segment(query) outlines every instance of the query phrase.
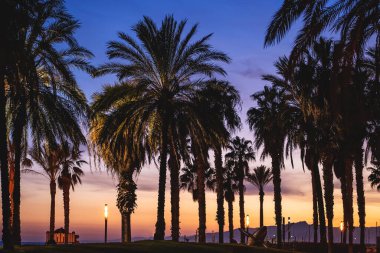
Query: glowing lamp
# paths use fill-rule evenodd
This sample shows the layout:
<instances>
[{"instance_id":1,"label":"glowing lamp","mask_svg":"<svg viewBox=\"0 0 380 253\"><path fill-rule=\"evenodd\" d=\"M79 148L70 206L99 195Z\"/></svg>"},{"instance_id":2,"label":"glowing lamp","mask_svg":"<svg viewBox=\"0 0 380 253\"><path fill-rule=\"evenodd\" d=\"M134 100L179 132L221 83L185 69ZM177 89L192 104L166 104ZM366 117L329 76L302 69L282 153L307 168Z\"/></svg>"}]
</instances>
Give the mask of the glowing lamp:
<instances>
[{"instance_id":1,"label":"glowing lamp","mask_svg":"<svg viewBox=\"0 0 380 253\"><path fill-rule=\"evenodd\" d=\"M108 208L107 204L105 204L104 211L104 216L106 220L108 217Z\"/></svg>"}]
</instances>

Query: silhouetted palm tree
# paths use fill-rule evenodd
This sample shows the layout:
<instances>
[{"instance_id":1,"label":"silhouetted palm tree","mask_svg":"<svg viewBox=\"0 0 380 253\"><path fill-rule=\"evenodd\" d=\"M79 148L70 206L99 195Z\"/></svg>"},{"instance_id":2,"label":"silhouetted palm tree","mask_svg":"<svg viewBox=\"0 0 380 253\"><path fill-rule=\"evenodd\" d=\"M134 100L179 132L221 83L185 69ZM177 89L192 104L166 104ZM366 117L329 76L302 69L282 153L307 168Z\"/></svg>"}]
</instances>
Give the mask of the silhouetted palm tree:
<instances>
[{"instance_id":1,"label":"silhouetted palm tree","mask_svg":"<svg viewBox=\"0 0 380 253\"><path fill-rule=\"evenodd\" d=\"M15 44L18 52L12 55L13 59L17 64L15 68L9 67L7 78L9 89L7 94L9 119L9 134L14 144L15 171L14 176L14 202L13 239L16 244L21 244L20 221L20 170L22 158L28 147L28 140L33 140L35 146L44 141L52 142L67 139L76 144L85 144L86 140L81 130L82 126L86 124L86 118L88 109L85 97L77 85L71 68L77 68L87 71L93 70L87 60L92 56L91 52L79 46L73 34L79 26L79 22L68 13L64 6L63 1L57 0L49 0L47 1L16 1L15 8L27 17L23 20L19 15L16 21L21 27L18 31L16 28L17 38Z\"/></svg>"},{"instance_id":2,"label":"silhouetted palm tree","mask_svg":"<svg viewBox=\"0 0 380 253\"><path fill-rule=\"evenodd\" d=\"M282 234L281 230L282 218L281 193L281 167L283 167L283 156L285 140L288 130L291 126L289 122L290 116L288 111L288 107L281 91L274 87L268 88L270 87L265 86L263 91L253 94L252 99L257 103L257 107L250 108L247 113L248 119L247 119L250 129L254 130L255 144L257 148L263 147L262 157L270 156L272 159L272 167L274 191L275 215L277 230L276 236L278 247L281 247L282 239Z\"/></svg>"},{"instance_id":3,"label":"silhouetted palm tree","mask_svg":"<svg viewBox=\"0 0 380 253\"><path fill-rule=\"evenodd\" d=\"M228 153L225 154L226 165L228 163L228 167L233 168L236 175L238 181L239 199L240 228L243 230L245 229L245 225L244 198L244 190L245 192L244 180L246 176L249 172L249 162L255 160L254 152L252 146L252 142L243 138L237 136L232 139L227 147ZM241 232L241 243L245 243L245 237L243 232Z\"/></svg>"},{"instance_id":4,"label":"silhouetted palm tree","mask_svg":"<svg viewBox=\"0 0 380 253\"><path fill-rule=\"evenodd\" d=\"M227 202L228 206L228 211L229 233L229 237L230 243L233 243L234 239L234 235L233 214L233 203L235 200L235 192L238 191L238 185L236 175L232 168L227 165L226 166L223 174L224 182L223 187L224 193L224 197Z\"/></svg>"},{"instance_id":5,"label":"silhouetted palm tree","mask_svg":"<svg viewBox=\"0 0 380 253\"><path fill-rule=\"evenodd\" d=\"M70 187L74 192L75 185L81 184L81 177L85 174L80 167L88 162L81 160L82 151L75 147L72 147L66 142L62 144L62 149L64 154L62 164L62 168L59 175L58 180L58 187L63 190L64 217L65 241L64 239L65 244L68 244L69 227L70 205Z\"/></svg>"},{"instance_id":6,"label":"silhouetted palm tree","mask_svg":"<svg viewBox=\"0 0 380 253\"><path fill-rule=\"evenodd\" d=\"M263 206L264 198L265 192L264 194L264 189L265 185L266 185L272 181L273 177L272 173L270 169L263 165L262 165L253 169L253 173L249 173L247 176L248 181L252 183L255 187L256 186L259 191L260 201L260 227L264 227L264 221L263 223L264 217Z\"/></svg>"},{"instance_id":7,"label":"silhouetted palm tree","mask_svg":"<svg viewBox=\"0 0 380 253\"><path fill-rule=\"evenodd\" d=\"M379 46L379 30L374 28L378 25L380 17L377 0L341 1L338 0L334 1L314 0L310 1L293 0L289 1L284 1L281 7L275 14L267 30L265 38L265 45L271 45L281 41L292 26L302 15L303 23L295 40L295 45L293 50L293 54L297 55L302 52L314 43L317 38L327 29L331 29L340 33L340 39L344 42L346 49L345 57L350 58L356 53L358 56L362 55L364 48L371 37L377 38L377 43ZM379 82L380 72L378 68L377 73L377 82Z\"/></svg>"},{"instance_id":8,"label":"silhouetted palm tree","mask_svg":"<svg viewBox=\"0 0 380 253\"><path fill-rule=\"evenodd\" d=\"M180 170L182 171L182 172L180 176L180 189L186 190L192 194L193 201L198 201L199 195L198 186L197 181L198 181L197 177L198 175L197 170L197 166L195 166L194 161L192 163L188 164ZM205 172L205 184L208 189L214 191L216 186L215 171L213 168L208 168Z\"/></svg>"},{"instance_id":9,"label":"silhouetted palm tree","mask_svg":"<svg viewBox=\"0 0 380 253\"><path fill-rule=\"evenodd\" d=\"M223 177L223 173L222 148L227 145L231 133L240 128L241 124L239 115L237 113L238 106L240 105L240 97L237 90L227 82L223 81L211 80L200 92L199 97L200 95L202 101L201 106L201 110L207 107L207 118L215 118L210 125L209 130L219 128L218 133L216 139L211 140L211 145L214 152L214 160L216 175L217 208L217 220L219 227L219 243L223 243L224 223L224 210Z\"/></svg>"},{"instance_id":10,"label":"silhouetted palm tree","mask_svg":"<svg viewBox=\"0 0 380 253\"><path fill-rule=\"evenodd\" d=\"M64 160L66 155L60 146L56 145L49 145L46 143L41 147L34 147L29 151L30 161L27 157L28 164L29 165L25 167L30 167L33 165L33 161L43 168L42 172L32 169L25 168L22 172L35 174L43 176L49 180L50 184L50 195L51 199L50 214L50 220L49 237L48 244L55 244L54 236L55 226L55 200L57 184L58 176L59 178L62 168L62 164Z\"/></svg>"},{"instance_id":11,"label":"silhouetted palm tree","mask_svg":"<svg viewBox=\"0 0 380 253\"><path fill-rule=\"evenodd\" d=\"M110 59L122 59L125 63L108 63L100 67L97 74L115 73L121 83L114 87L106 89L115 91L112 98L104 103L94 103L94 111L109 111L112 106L118 104L117 110L112 110L110 121L105 123L113 122L116 134L122 132L134 140L148 140L153 151L159 153L160 165L156 231L154 236L155 240L164 240L165 226L164 214L166 171L170 129L174 123L176 112L191 110L191 103L195 90L203 83L197 78L208 77L217 73L224 75L225 71L215 62L229 62L229 58L224 53L214 50L208 43L211 34L204 37L192 43L193 36L197 30L197 26L193 26L187 34L182 37L186 21L176 22L172 16L167 16L159 28L150 18L146 17L132 28L140 43L136 42L133 38L123 33L119 33L120 41L109 41L107 53ZM179 235L179 231L171 231L175 235ZM176 224L172 227L180 229Z\"/></svg>"},{"instance_id":12,"label":"silhouetted palm tree","mask_svg":"<svg viewBox=\"0 0 380 253\"><path fill-rule=\"evenodd\" d=\"M370 175L368 176L368 180L371 184L371 187L374 188L376 187L379 192L380 190L380 168L379 163L376 163L375 166L377 167L372 167L366 168L370 171Z\"/></svg>"}]
</instances>

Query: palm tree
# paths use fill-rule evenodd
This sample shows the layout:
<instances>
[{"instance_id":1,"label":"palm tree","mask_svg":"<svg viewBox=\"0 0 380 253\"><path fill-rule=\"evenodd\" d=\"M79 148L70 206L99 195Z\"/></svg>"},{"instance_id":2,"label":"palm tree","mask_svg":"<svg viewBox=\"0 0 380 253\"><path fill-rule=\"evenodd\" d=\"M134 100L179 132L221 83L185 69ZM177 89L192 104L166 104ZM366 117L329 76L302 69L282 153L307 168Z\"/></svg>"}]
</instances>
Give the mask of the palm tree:
<instances>
[{"instance_id":1,"label":"palm tree","mask_svg":"<svg viewBox=\"0 0 380 253\"><path fill-rule=\"evenodd\" d=\"M203 111L207 106L208 118L212 117L215 118L209 126L213 128L220 128L216 138L213 139L210 143L214 152L214 160L216 175L217 208L217 220L219 227L219 243L223 243L224 225L224 214L223 179L223 173L222 148L226 146L228 142L231 133L240 128L241 124L239 115L237 113L237 108L240 104L240 97L238 91L226 81L211 80L200 92L200 96L202 101L200 106Z\"/></svg>"},{"instance_id":2,"label":"palm tree","mask_svg":"<svg viewBox=\"0 0 380 253\"><path fill-rule=\"evenodd\" d=\"M280 8L275 14L267 30L265 38L265 45L271 45L280 42L292 26L302 15L303 19L303 24L296 38L292 55L297 56L314 43L316 38L320 36L322 32L329 28L340 33L340 39L344 42L346 49L345 57L352 58L356 53L359 57L363 53L363 49L371 37L375 38L378 46L380 42L379 31L375 28L380 18L380 14L378 10L378 0L342 1L331 1L317 0L307 1L293 0L291 1L284 1ZM377 69L376 79L379 83L380 73L380 69Z\"/></svg>"},{"instance_id":3,"label":"palm tree","mask_svg":"<svg viewBox=\"0 0 380 253\"><path fill-rule=\"evenodd\" d=\"M254 153L252 146L252 142L243 138L237 136L233 139L232 139L227 147L228 153L225 154L226 163L230 167L232 167L235 172L238 181L239 199L240 228L243 230L245 229L245 225L244 218L245 220L244 205L244 190L245 192L244 180L246 176L249 172L249 162L256 159ZM241 243L244 243L245 241L244 233L241 230Z\"/></svg>"},{"instance_id":4,"label":"palm tree","mask_svg":"<svg viewBox=\"0 0 380 253\"><path fill-rule=\"evenodd\" d=\"M137 206L136 202L137 200L136 189L137 191L137 186L133 179L132 174L133 176L133 171L122 171L119 175L119 183L117 187L118 193L117 202L117 206L119 210L122 215L122 242L131 242L131 215L134 211Z\"/></svg>"},{"instance_id":5,"label":"palm tree","mask_svg":"<svg viewBox=\"0 0 380 253\"><path fill-rule=\"evenodd\" d=\"M367 168L370 172L370 175L368 176L368 180L371 184L371 187L374 188L376 187L379 192L380 190L380 167L378 162L377 164L376 162L375 167L371 167Z\"/></svg>"},{"instance_id":6,"label":"palm tree","mask_svg":"<svg viewBox=\"0 0 380 253\"><path fill-rule=\"evenodd\" d=\"M62 169L62 165L63 161L65 155L63 151L60 146L54 145L49 145L46 143L41 147L35 147L30 150L29 153L31 160L27 158L27 167L31 167L33 165L33 161L42 167L42 172L32 169L23 169L23 172L30 173L43 176L49 180L50 184L50 195L51 199L50 212L50 220L49 239L48 244L55 244L54 238L55 222L55 200L57 184L57 181Z\"/></svg>"},{"instance_id":7,"label":"palm tree","mask_svg":"<svg viewBox=\"0 0 380 253\"><path fill-rule=\"evenodd\" d=\"M283 90L286 94L285 96L292 112L292 119L294 127L289 129L286 147L287 155L289 152L292 160L292 153L294 148L298 147L300 150L302 165L306 164L311 173L312 178L314 239L317 243L318 219L319 218L320 239L324 244L326 239L325 214L322 187L318 165L321 160L324 165L325 190L326 203L327 202L329 226L329 243L333 242L332 238L333 200L332 162L331 156L334 152L329 146L333 139L331 134L334 127L328 111L330 99L327 89L331 76L331 65L334 42L322 38L314 44L313 50L308 51L304 54L304 58L299 61L296 67L290 68L290 63L287 57L281 57L275 64L278 75L264 75L263 79L269 81L275 86Z\"/></svg>"},{"instance_id":8,"label":"palm tree","mask_svg":"<svg viewBox=\"0 0 380 253\"><path fill-rule=\"evenodd\" d=\"M62 164L62 168L59 175L58 180L58 187L63 190L64 215L65 238L64 242L68 245L69 226L70 204L70 187L74 191L75 185L82 183L81 178L84 174L81 168L82 165L88 163L80 158L83 152L74 146L72 148L67 142L62 144L62 149L64 153Z\"/></svg>"},{"instance_id":9,"label":"palm tree","mask_svg":"<svg viewBox=\"0 0 380 253\"><path fill-rule=\"evenodd\" d=\"M223 186L224 194L224 199L227 201L228 205L228 211L229 233L229 237L230 243L232 243L234 239L234 235L233 214L233 203L235 200L235 193L238 189L238 185L236 175L233 169L233 168L227 166L224 170L223 176L224 180Z\"/></svg>"},{"instance_id":10,"label":"palm tree","mask_svg":"<svg viewBox=\"0 0 380 253\"><path fill-rule=\"evenodd\" d=\"M186 164L186 166L181 169L182 172L180 176L180 189L186 190L192 194L192 197L194 202L198 201L199 197L198 182L197 184L198 178L198 176L197 167L194 162ZM205 172L205 184L208 189L214 191L215 189L216 184L215 173L216 175L215 169L209 167Z\"/></svg>"},{"instance_id":11,"label":"palm tree","mask_svg":"<svg viewBox=\"0 0 380 253\"><path fill-rule=\"evenodd\" d=\"M150 158L149 148L141 143L135 144L121 140L115 140L113 132L109 132L107 126L104 124L107 119L108 115L100 112L99 113L95 112L91 119L90 138L95 156L101 159L101 164L105 165L107 170L113 174L117 175L119 179L118 189L117 204L122 217L122 242L131 242L131 215L134 211L137 205L137 197L135 191L137 190L137 186L132 178L134 173L138 174L145 163L146 157Z\"/></svg>"},{"instance_id":12,"label":"palm tree","mask_svg":"<svg viewBox=\"0 0 380 253\"><path fill-rule=\"evenodd\" d=\"M275 216L277 228L277 233L276 235L278 247L281 247L282 237L281 227L282 221L281 190L281 167L283 167L283 155L285 139L289 128L290 128L289 120L290 116L288 111L288 107L281 91L274 87L270 87L265 86L263 91L253 94L252 99L257 102L257 107L250 108L247 113L249 128L254 131L256 149L257 148L263 147L262 157L270 156L272 159L272 167L274 191L275 212Z\"/></svg>"},{"instance_id":13,"label":"palm tree","mask_svg":"<svg viewBox=\"0 0 380 253\"><path fill-rule=\"evenodd\" d=\"M141 141L147 140L155 153L159 152L160 164L156 230L154 238L163 241L165 233L165 223L164 214L166 171L170 128L175 118L176 113L180 111L188 111L192 109L190 105L195 91L202 83L199 78L212 76L217 73L224 75L225 71L215 62L229 62L229 58L223 53L215 50L208 44L211 34L204 37L192 43L192 39L198 27L194 25L187 34L182 38L186 21L176 22L172 16L167 16L159 28L150 18L146 17L132 28L140 43L136 42L133 38L124 33L119 33L119 41L109 41L107 53L110 59L119 59L125 61L116 63L110 62L100 67L97 74L115 73L121 83L112 88L108 87L105 89L116 91L110 99L102 103L94 103L94 111L110 112L110 120L104 123L109 125L113 121L115 135L122 133L129 133L128 138ZM117 104L118 109L110 111Z\"/></svg>"},{"instance_id":14,"label":"palm tree","mask_svg":"<svg viewBox=\"0 0 380 253\"><path fill-rule=\"evenodd\" d=\"M254 168L253 173L248 174L247 177L248 181L258 188L259 192L260 200L260 227L264 226L263 218L264 219L263 205L264 199L264 189L265 185L266 185L272 181L273 177L272 173L270 169L263 165Z\"/></svg>"},{"instance_id":15,"label":"palm tree","mask_svg":"<svg viewBox=\"0 0 380 253\"><path fill-rule=\"evenodd\" d=\"M46 1L35 1L31 2L19 1L17 7L28 17L20 23L22 29L17 30L18 36L17 44L20 48L13 56L18 64L13 70L14 74L7 77L9 88L7 96L9 105L8 109L9 119L9 134L15 147L14 158L15 162L14 185L14 210L13 229L14 243L21 244L20 221L20 172L22 156L22 149L28 150L28 139L32 139L35 145L44 141L53 142L62 142L65 138L76 144L85 144L86 140L81 130L86 121L86 116L88 109L85 96L77 85L72 71L73 67L88 71L92 70L87 60L92 56L90 52L79 45L74 36L74 32L79 26L79 22L68 13L64 6L63 1L57 0L50 0Z\"/></svg>"}]
</instances>

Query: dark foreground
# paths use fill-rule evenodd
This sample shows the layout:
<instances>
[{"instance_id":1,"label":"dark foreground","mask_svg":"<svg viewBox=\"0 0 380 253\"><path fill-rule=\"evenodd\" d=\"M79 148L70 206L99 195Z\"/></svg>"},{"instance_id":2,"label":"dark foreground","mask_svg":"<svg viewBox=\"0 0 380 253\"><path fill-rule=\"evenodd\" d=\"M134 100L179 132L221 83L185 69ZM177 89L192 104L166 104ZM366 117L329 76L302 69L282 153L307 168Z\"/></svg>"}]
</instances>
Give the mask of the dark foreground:
<instances>
[{"instance_id":1,"label":"dark foreground","mask_svg":"<svg viewBox=\"0 0 380 253\"><path fill-rule=\"evenodd\" d=\"M223 244L225 245L211 244L179 243L168 241L140 241L128 244L112 243L106 245L104 244L82 244L63 246L23 246L17 249L17 252L28 253L146 253L150 252L159 253L234 253L284 253L289 251L251 247L239 245ZM0 252L4 252L1 249Z\"/></svg>"}]
</instances>

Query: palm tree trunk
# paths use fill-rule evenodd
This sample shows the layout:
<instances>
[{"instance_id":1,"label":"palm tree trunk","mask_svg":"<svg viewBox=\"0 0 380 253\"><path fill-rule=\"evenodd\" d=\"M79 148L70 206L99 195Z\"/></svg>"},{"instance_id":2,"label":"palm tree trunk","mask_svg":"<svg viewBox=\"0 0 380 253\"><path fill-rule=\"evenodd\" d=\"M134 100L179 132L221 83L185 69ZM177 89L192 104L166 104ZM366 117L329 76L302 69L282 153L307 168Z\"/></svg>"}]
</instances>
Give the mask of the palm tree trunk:
<instances>
[{"instance_id":1,"label":"palm tree trunk","mask_svg":"<svg viewBox=\"0 0 380 253\"><path fill-rule=\"evenodd\" d=\"M56 187L56 183L55 179L52 179L50 182L50 193L51 197L50 216L50 230L49 228L50 234L48 244L55 244L54 236L55 226L55 203Z\"/></svg>"},{"instance_id":2,"label":"palm tree trunk","mask_svg":"<svg viewBox=\"0 0 380 253\"><path fill-rule=\"evenodd\" d=\"M205 188L205 170L206 164L204 160L204 158L198 150L197 150L196 154L197 172L197 181L198 197L198 201L199 223L199 242L201 243L205 243L206 241L206 209Z\"/></svg>"},{"instance_id":3,"label":"palm tree trunk","mask_svg":"<svg viewBox=\"0 0 380 253\"><path fill-rule=\"evenodd\" d=\"M229 238L231 244L233 242L234 234L233 216L233 204L232 200L229 200L228 203L228 212L229 228Z\"/></svg>"},{"instance_id":4,"label":"palm tree trunk","mask_svg":"<svg viewBox=\"0 0 380 253\"><path fill-rule=\"evenodd\" d=\"M240 225L240 229L243 230L245 229L245 224L244 219L245 219L244 200L244 189L243 178L240 178L239 180L239 184L238 188L239 192L239 207ZM243 232L241 231L240 237L240 241L242 244L245 243L245 236Z\"/></svg>"},{"instance_id":5,"label":"palm tree trunk","mask_svg":"<svg viewBox=\"0 0 380 253\"><path fill-rule=\"evenodd\" d=\"M346 201L347 203L347 196L346 198L347 193L346 186L346 177L343 169L343 173L340 179L341 185L341 189L343 208L343 244L346 244L347 242L347 209L346 205L347 207Z\"/></svg>"},{"instance_id":6,"label":"palm tree trunk","mask_svg":"<svg viewBox=\"0 0 380 253\"><path fill-rule=\"evenodd\" d=\"M316 184L315 173L313 169L311 170L312 184L312 188L313 206L313 229L314 243L317 243L318 241L318 200L316 192Z\"/></svg>"},{"instance_id":7,"label":"palm tree trunk","mask_svg":"<svg viewBox=\"0 0 380 253\"><path fill-rule=\"evenodd\" d=\"M260 188L259 194L260 198L259 196L260 200L260 227L263 227L264 225L263 219L264 219L263 207L264 199L264 194L265 194L261 186Z\"/></svg>"},{"instance_id":8,"label":"palm tree trunk","mask_svg":"<svg viewBox=\"0 0 380 253\"><path fill-rule=\"evenodd\" d=\"M365 252L365 215L366 217L365 208L365 198L364 194L363 175L363 154L364 152L362 147L360 147L357 151L356 155L355 156L355 167L356 179L357 197L357 201L359 218L360 234L360 238L361 252Z\"/></svg>"},{"instance_id":9,"label":"palm tree trunk","mask_svg":"<svg viewBox=\"0 0 380 253\"><path fill-rule=\"evenodd\" d=\"M214 150L214 161L216 172L216 181L217 203L217 220L219 228L219 243L223 243L224 241L224 215L225 217L224 210L224 206L223 185L223 171L222 156L222 152L221 147L222 146L218 145L217 146Z\"/></svg>"},{"instance_id":10,"label":"palm tree trunk","mask_svg":"<svg viewBox=\"0 0 380 253\"><path fill-rule=\"evenodd\" d=\"M131 242L131 213L127 213L125 219L126 217L126 231L127 235L126 238L126 242Z\"/></svg>"},{"instance_id":11,"label":"palm tree trunk","mask_svg":"<svg viewBox=\"0 0 380 253\"><path fill-rule=\"evenodd\" d=\"M121 242L124 243L126 242L126 218L124 214L120 212L121 216Z\"/></svg>"},{"instance_id":12,"label":"palm tree trunk","mask_svg":"<svg viewBox=\"0 0 380 253\"><path fill-rule=\"evenodd\" d=\"M347 200L346 204L347 203L345 212L347 212L348 230L348 231L349 253L353 253L353 228L354 230L353 221L353 172L352 167L353 163L351 159L347 159L345 164L346 180L346 184L347 196L346 194Z\"/></svg>"},{"instance_id":13,"label":"palm tree trunk","mask_svg":"<svg viewBox=\"0 0 380 253\"><path fill-rule=\"evenodd\" d=\"M122 220L122 242L125 243L130 243L131 241L131 213L121 214Z\"/></svg>"},{"instance_id":14,"label":"palm tree trunk","mask_svg":"<svg viewBox=\"0 0 380 253\"><path fill-rule=\"evenodd\" d=\"M14 209L14 190L15 186L14 181L14 172L15 174L14 160L12 156L15 154L13 153L9 150L8 153L9 154L8 159L9 177L9 186L10 204L10 211L11 209L10 216L10 224L13 232L13 227Z\"/></svg>"},{"instance_id":15,"label":"palm tree trunk","mask_svg":"<svg viewBox=\"0 0 380 253\"><path fill-rule=\"evenodd\" d=\"M20 211L20 204L21 198L20 200L21 194L20 183L21 177L20 179L21 165L21 141L22 131L24 123L26 116L22 108L17 117L15 126L13 144L15 149L14 168L15 168L14 175L14 181L13 204L13 210L14 208L13 216L13 223L12 227L13 231L13 240L16 245L21 245L21 234Z\"/></svg>"},{"instance_id":16,"label":"palm tree trunk","mask_svg":"<svg viewBox=\"0 0 380 253\"><path fill-rule=\"evenodd\" d=\"M64 226L65 232L64 243L67 244L68 244L69 226L69 221L70 209L69 205L70 201L70 195L69 197L70 191L70 184L66 185L68 184L66 183L63 188L63 195L64 213Z\"/></svg>"},{"instance_id":17,"label":"palm tree trunk","mask_svg":"<svg viewBox=\"0 0 380 253\"><path fill-rule=\"evenodd\" d=\"M170 158L168 162L170 171L171 197L171 213L172 217L171 224L171 235L173 241L179 241L180 233L180 222L179 218L180 214L180 201L179 178L179 174L180 166L179 161L175 147L174 142L171 137L170 154Z\"/></svg>"},{"instance_id":18,"label":"palm tree trunk","mask_svg":"<svg viewBox=\"0 0 380 253\"><path fill-rule=\"evenodd\" d=\"M322 244L326 244L326 229L325 212L324 205L322 188L320 174L319 170L318 161L317 159L314 159L314 166L315 176L316 188L318 203L319 220L320 236L320 241Z\"/></svg>"},{"instance_id":19,"label":"palm tree trunk","mask_svg":"<svg viewBox=\"0 0 380 253\"><path fill-rule=\"evenodd\" d=\"M281 201L282 203L281 188L281 175L280 160L279 155L280 157L280 152L276 153L271 154L272 160L272 168L273 178L274 192L275 212L275 216L277 228L277 234L276 232L277 240L277 247L281 248L282 242L282 233L281 229L282 221L282 206Z\"/></svg>"},{"instance_id":20,"label":"palm tree trunk","mask_svg":"<svg viewBox=\"0 0 380 253\"><path fill-rule=\"evenodd\" d=\"M9 183L8 158L7 136L6 115L5 79L5 74L3 71L3 66L0 66L0 129L0 152L1 174L2 214L3 227L2 236L3 246L5 250L13 250L12 234L10 220L11 211L10 208ZM1 54L0 58L4 57Z\"/></svg>"},{"instance_id":21,"label":"palm tree trunk","mask_svg":"<svg viewBox=\"0 0 380 253\"><path fill-rule=\"evenodd\" d=\"M159 181L158 200L157 213L156 230L154 236L154 240L164 240L165 234L165 219L164 215L165 211L165 196L166 174L167 155L168 147L168 134L167 130L168 126L168 121L165 117L163 120L163 124L161 133L160 158Z\"/></svg>"},{"instance_id":22,"label":"palm tree trunk","mask_svg":"<svg viewBox=\"0 0 380 253\"><path fill-rule=\"evenodd\" d=\"M323 161L323 173L325 198L326 208L326 214L328 222L328 252L331 253L333 252L334 235L333 234L333 223L334 213L333 209L334 205L334 187L333 180L332 159L328 157L325 157Z\"/></svg>"}]
</instances>

